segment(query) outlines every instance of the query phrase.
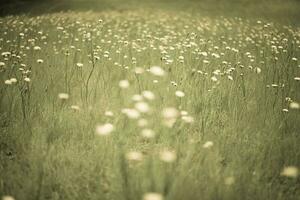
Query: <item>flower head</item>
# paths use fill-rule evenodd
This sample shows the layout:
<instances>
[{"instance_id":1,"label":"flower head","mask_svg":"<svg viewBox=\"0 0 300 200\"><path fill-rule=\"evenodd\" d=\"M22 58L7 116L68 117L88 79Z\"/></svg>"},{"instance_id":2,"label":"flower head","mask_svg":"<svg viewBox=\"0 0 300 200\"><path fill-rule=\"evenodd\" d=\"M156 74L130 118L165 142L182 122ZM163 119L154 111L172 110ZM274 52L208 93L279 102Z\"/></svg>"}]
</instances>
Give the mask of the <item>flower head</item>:
<instances>
[{"instance_id":1,"label":"flower head","mask_svg":"<svg viewBox=\"0 0 300 200\"><path fill-rule=\"evenodd\" d=\"M58 98L62 100L66 100L69 99L69 94L65 93L59 93L58 96Z\"/></svg>"},{"instance_id":2,"label":"flower head","mask_svg":"<svg viewBox=\"0 0 300 200\"><path fill-rule=\"evenodd\" d=\"M110 134L114 129L114 126L112 124L108 123L101 125L97 125L96 128L96 134L102 136L106 136Z\"/></svg>"},{"instance_id":3,"label":"flower head","mask_svg":"<svg viewBox=\"0 0 300 200\"><path fill-rule=\"evenodd\" d=\"M150 73L151 73L156 76L164 76L165 74L165 72L161 67L157 66L152 66L150 69Z\"/></svg>"},{"instance_id":4,"label":"flower head","mask_svg":"<svg viewBox=\"0 0 300 200\"><path fill-rule=\"evenodd\" d=\"M163 196L161 194L152 192L150 193L148 193L144 194L143 199L144 200L163 200Z\"/></svg>"},{"instance_id":5,"label":"flower head","mask_svg":"<svg viewBox=\"0 0 300 200\"><path fill-rule=\"evenodd\" d=\"M293 166L289 166L287 167L286 167L282 170L281 175L284 176L293 178L297 178L299 174L299 171L297 167Z\"/></svg>"},{"instance_id":6,"label":"flower head","mask_svg":"<svg viewBox=\"0 0 300 200\"><path fill-rule=\"evenodd\" d=\"M161 158L159 159L165 162L170 163L175 161L177 157L175 152L173 151L168 150L164 149L166 150L161 151L159 157Z\"/></svg>"}]
</instances>

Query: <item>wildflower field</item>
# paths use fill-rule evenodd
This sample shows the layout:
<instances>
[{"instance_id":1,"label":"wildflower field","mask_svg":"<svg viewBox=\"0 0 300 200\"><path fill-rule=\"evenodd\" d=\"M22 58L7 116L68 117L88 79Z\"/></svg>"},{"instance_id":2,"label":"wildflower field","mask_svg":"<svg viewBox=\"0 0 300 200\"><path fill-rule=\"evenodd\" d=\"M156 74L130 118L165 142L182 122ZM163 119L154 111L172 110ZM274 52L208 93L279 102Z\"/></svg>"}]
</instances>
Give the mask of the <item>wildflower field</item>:
<instances>
[{"instance_id":1,"label":"wildflower field","mask_svg":"<svg viewBox=\"0 0 300 200\"><path fill-rule=\"evenodd\" d=\"M283 17L279 11L276 19L276 10L267 17L238 15L210 15L181 8L178 1L177 8L162 6L121 10L111 9L99 11L68 11L29 15L25 14L4 16L0 18L0 196L4 200L72 200L79 199L106 200L255 200L300 200L300 179L299 175L300 161L300 27L295 18ZM300 8L290 6L294 11Z\"/></svg>"}]
</instances>

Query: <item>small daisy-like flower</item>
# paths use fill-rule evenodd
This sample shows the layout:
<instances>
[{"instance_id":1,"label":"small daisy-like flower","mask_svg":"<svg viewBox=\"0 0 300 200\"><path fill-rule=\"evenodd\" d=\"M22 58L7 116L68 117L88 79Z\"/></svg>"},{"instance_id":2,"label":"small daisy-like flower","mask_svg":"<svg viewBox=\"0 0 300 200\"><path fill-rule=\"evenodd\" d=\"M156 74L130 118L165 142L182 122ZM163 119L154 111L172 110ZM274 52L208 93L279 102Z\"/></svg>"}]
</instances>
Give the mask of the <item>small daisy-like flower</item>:
<instances>
[{"instance_id":1,"label":"small daisy-like flower","mask_svg":"<svg viewBox=\"0 0 300 200\"><path fill-rule=\"evenodd\" d=\"M126 159L130 161L142 161L143 157L143 154L141 152L135 151L131 151L126 154Z\"/></svg>"},{"instance_id":2,"label":"small daisy-like flower","mask_svg":"<svg viewBox=\"0 0 300 200\"><path fill-rule=\"evenodd\" d=\"M12 85L12 81L9 79L10 80L6 80L3 82L7 85Z\"/></svg>"},{"instance_id":3,"label":"small daisy-like flower","mask_svg":"<svg viewBox=\"0 0 300 200\"><path fill-rule=\"evenodd\" d=\"M182 116L181 118L184 122L189 123L193 123L194 122L194 118L190 116Z\"/></svg>"},{"instance_id":4,"label":"small daisy-like flower","mask_svg":"<svg viewBox=\"0 0 300 200\"><path fill-rule=\"evenodd\" d=\"M233 80L233 77L230 75L229 75L226 77L230 80Z\"/></svg>"},{"instance_id":5,"label":"small daisy-like flower","mask_svg":"<svg viewBox=\"0 0 300 200\"><path fill-rule=\"evenodd\" d=\"M143 129L141 132L141 136L145 138L150 139L155 137L155 132L151 129Z\"/></svg>"},{"instance_id":6,"label":"small daisy-like flower","mask_svg":"<svg viewBox=\"0 0 300 200\"><path fill-rule=\"evenodd\" d=\"M145 70L144 69L140 67L136 67L135 70L136 75L137 74L141 74L144 73Z\"/></svg>"},{"instance_id":7,"label":"small daisy-like flower","mask_svg":"<svg viewBox=\"0 0 300 200\"><path fill-rule=\"evenodd\" d=\"M30 82L32 80L28 77L25 77L24 80L26 82Z\"/></svg>"},{"instance_id":8,"label":"small daisy-like flower","mask_svg":"<svg viewBox=\"0 0 300 200\"><path fill-rule=\"evenodd\" d=\"M183 110L181 111L180 112L181 116L185 116L188 115L188 112L184 110Z\"/></svg>"},{"instance_id":9,"label":"small daisy-like flower","mask_svg":"<svg viewBox=\"0 0 300 200\"><path fill-rule=\"evenodd\" d=\"M218 81L218 80L214 75L213 77L212 75L211 80L214 82Z\"/></svg>"},{"instance_id":10,"label":"small daisy-like flower","mask_svg":"<svg viewBox=\"0 0 300 200\"><path fill-rule=\"evenodd\" d=\"M175 152L173 151L168 150L164 150L160 152L159 156L160 160L164 161L165 162L170 163L175 161L177 157Z\"/></svg>"},{"instance_id":11,"label":"small daisy-like flower","mask_svg":"<svg viewBox=\"0 0 300 200\"><path fill-rule=\"evenodd\" d=\"M75 111L79 111L80 109L80 107L76 105L73 105L72 104L71 109Z\"/></svg>"},{"instance_id":12,"label":"small daisy-like flower","mask_svg":"<svg viewBox=\"0 0 300 200\"><path fill-rule=\"evenodd\" d=\"M144 200L163 200L163 196L161 194L157 193L156 193L150 192L152 193L148 193L144 194L143 199Z\"/></svg>"},{"instance_id":13,"label":"small daisy-like flower","mask_svg":"<svg viewBox=\"0 0 300 200\"><path fill-rule=\"evenodd\" d=\"M300 77L294 77L294 80L299 81L300 81Z\"/></svg>"},{"instance_id":14,"label":"small daisy-like flower","mask_svg":"<svg viewBox=\"0 0 300 200\"><path fill-rule=\"evenodd\" d=\"M134 109L126 108L124 109L122 109L122 113L126 115L128 118L133 119L138 119L140 116L140 112Z\"/></svg>"},{"instance_id":15,"label":"small daisy-like flower","mask_svg":"<svg viewBox=\"0 0 300 200\"><path fill-rule=\"evenodd\" d=\"M176 108L170 107L166 107L168 108L164 108L162 112L163 120L164 125L165 125L170 128L174 125L180 113L179 112Z\"/></svg>"},{"instance_id":16,"label":"small daisy-like flower","mask_svg":"<svg viewBox=\"0 0 300 200\"><path fill-rule=\"evenodd\" d=\"M179 114L178 110L176 108L172 107L166 107L168 108L164 108L162 112L162 116L166 119L177 118Z\"/></svg>"},{"instance_id":17,"label":"small daisy-like flower","mask_svg":"<svg viewBox=\"0 0 300 200\"><path fill-rule=\"evenodd\" d=\"M203 60L204 65L205 64L209 64L211 62L207 60Z\"/></svg>"},{"instance_id":18,"label":"small daisy-like flower","mask_svg":"<svg viewBox=\"0 0 300 200\"><path fill-rule=\"evenodd\" d=\"M280 85L276 84L271 84L272 87L278 87Z\"/></svg>"},{"instance_id":19,"label":"small daisy-like flower","mask_svg":"<svg viewBox=\"0 0 300 200\"><path fill-rule=\"evenodd\" d=\"M58 98L62 100L66 100L69 99L69 94L65 93L59 93L58 96Z\"/></svg>"},{"instance_id":20,"label":"small daisy-like flower","mask_svg":"<svg viewBox=\"0 0 300 200\"><path fill-rule=\"evenodd\" d=\"M143 96L139 95L140 94L136 94L134 95L133 95L131 99L134 101L142 101L143 100Z\"/></svg>"},{"instance_id":21,"label":"small daisy-like flower","mask_svg":"<svg viewBox=\"0 0 300 200\"><path fill-rule=\"evenodd\" d=\"M150 100L154 100L155 98L155 96L153 92L146 90L142 92L142 96L147 99Z\"/></svg>"},{"instance_id":22,"label":"small daisy-like flower","mask_svg":"<svg viewBox=\"0 0 300 200\"><path fill-rule=\"evenodd\" d=\"M185 93L181 91L179 91L179 90L175 92L175 95L178 97L184 97L185 95Z\"/></svg>"},{"instance_id":23,"label":"small daisy-like flower","mask_svg":"<svg viewBox=\"0 0 300 200\"><path fill-rule=\"evenodd\" d=\"M105 116L112 117L114 115L112 111L105 111Z\"/></svg>"},{"instance_id":24,"label":"small daisy-like flower","mask_svg":"<svg viewBox=\"0 0 300 200\"><path fill-rule=\"evenodd\" d=\"M128 80L121 80L119 83L119 87L125 89L129 87L130 85Z\"/></svg>"},{"instance_id":25,"label":"small daisy-like flower","mask_svg":"<svg viewBox=\"0 0 300 200\"><path fill-rule=\"evenodd\" d=\"M281 175L284 176L293 178L297 178L299 174L299 171L297 167L293 166L289 166L287 167L286 167L282 170Z\"/></svg>"},{"instance_id":26,"label":"small daisy-like flower","mask_svg":"<svg viewBox=\"0 0 300 200\"><path fill-rule=\"evenodd\" d=\"M135 109L142 113L146 113L150 111L150 107L149 107L148 103L144 102L137 102L135 105Z\"/></svg>"},{"instance_id":27,"label":"small daisy-like flower","mask_svg":"<svg viewBox=\"0 0 300 200\"><path fill-rule=\"evenodd\" d=\"M40 64L44 62L42 59L38 59L37 62L38 63Z\"/></svg>"},{"instance_id":28,"label":"small daisy-like flower","mask_svg":"<svg viewBox=\"0 0 300 200\"><path fill-rule=\"evenodd\" d=\"M165 72L161 67L157 66L152 66L150 69L150 73L151 73L156 76L164 76L165 74Z\"/></svg>"},{"instance_id":29,"label":"small daisy-like flower","mask_svg":"<svg viewBox=\"0 0 300 200\"><path fill-rule=\"evenodd\" d=\"M83 63L77 63L76 66L79 67L83 67Z\"/></svg>"},{"instance_id":30,"label":"small daisy-like flower","mask_svg":"<svg viewBox=\"0 0 300 200\"><path fill-rule=\"evenodd\" d=\"M9 80L13 83L16 83L17 81L17 79L16 78L12 78Z\"/></svg>"},{"instance_id":31,"label":"small daisy-like flower","mask_svg":"<svg viewBox=\"0 0 300 200\"><path fill-rule=\"evenodd\" d=\"M97 125L96 128L96 134L101 136L105 136L110 135L113 130L114 130L114 126L112 124L108 123L101 125Z\"/></svg>"},{"instance_id":32,"label":"small daisy-like flower","mask_svg":"<svg viewBox=\"0 0 300 200\"><path fill-rule=\"evenodd\" d=\"M5 65L5 63L4 62L0 62L0 67L4 67Z\"/></svg>"},{"instance_id":33,"label":"small daisy-like flower","mask_svg":"<svg viewBox=\"0 0 300 200\"><path fill-rule=\"evenodd\" d=\"M41 47L37 46L36 45L33 49L36 51L42 50L41 49Z\"/></svg>"},{"instance_id":34,"label":"small daisy-like flower","mask_svg":"<svg viewBox=\"0 0 300 200\"><path fill-rule=\"evenodd\" d=\"M288 112L288 109L282 109L283 112Z\"/></svg>"},{"instance_id":35,"label":"small daisy-like flower","mask_svg":"<svg viewBox=\"0 0 300 200\"><path fill-rule=\"evenodd\" d=\"M254 69L255 73L260 74L261 73L261 69L258 67L257 67Z\"/></svg>"},{"instance_id":36,"label":"small daisy-like flower","mask_svg":"<svg viewBox=\"0 0 300 200\"><path fill-rule=\"evenodd\" d=\"M203 148L210 148L214 145L212 141L208 141L204 143Z\"/></svg>"},{"instance_id":37,"label":"small daisy-like flower","mask_svg":"<svg viewBox=\"0 0 300 200\"><path fill-rule=\"evenodd\" d=\"M296 102L291 102L289 105L290 109L299 109L300 108L300 104Z\"/></svg>"},{"instance_id":38,"label":"small daisy-like flower","mask_svg":"<svg viewBox=\"0 0 300 200\"><path fill-rule=\"evenodd\" d=\"M14 197L13 197L9 195L6 195L2 197L2 200L15 200Z\"/></svg>"}]
</instances>

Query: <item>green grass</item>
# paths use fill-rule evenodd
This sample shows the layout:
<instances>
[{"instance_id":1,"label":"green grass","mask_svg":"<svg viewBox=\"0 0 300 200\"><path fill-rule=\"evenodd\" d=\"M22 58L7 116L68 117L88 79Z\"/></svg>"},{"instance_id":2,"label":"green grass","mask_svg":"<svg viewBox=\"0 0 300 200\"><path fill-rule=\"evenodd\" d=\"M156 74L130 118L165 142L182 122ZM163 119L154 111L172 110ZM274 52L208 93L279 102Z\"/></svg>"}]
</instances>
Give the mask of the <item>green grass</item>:
<instances>
[{"instance_id":1,"label":"green grass","mask_svg":"<svg viewBox=\"0 0 300 200\"><path fill-rule=\"evenodd\" d=\"M17 199L87 199L128 200L143 199L143 195L150 192L160 193L165 200L238 199L300 199L300 180L296 172L289 175L283 171L289 167L300 168L300 119L299 115L300 89L300 30L287 13L283 21L276 17L267 19L260 16L252 17L243 15L227 14L223 18L212 13L179 11L180 3L173 6L161 5L159 9L147 8L126 9L121 12L114 8L98 12L81 12L77 11L46 14L35 16L17 15L0 18L0 95L0 196L10 195ZM140 101L148 104L152 110L141 114L137 119L129 119L124 112L124 108L135 108L135 101L131 98L137 94L141 95L144 91L152 91L156 98L151 100L144 97ZM96 134L96 126L111 123L115 129L106 136ZM173 107L180 113L166 120L162 115L164 108ZM147 69L159 65L165 72L165 76L155 76ZM145 138L140 134L145 128L155 131L155 138ZM119 87L120 80L129 80L130 86L124 89ZM64 101L57 96L66 92L70 97ZM180 98L175 95L175 91L183 91L185 96ZM161 158L167 148L169 162ZM108 111L114 112L112 117L104 114ZM183 119L194 119L191 124ZM17 78L17 83L11 82L11 78ZM142 118L148 121L143 127ZM135 152L135 160L129 152ZM134 73L137 69L143 73ZM173 122L166 127L166 122ZM24 80L29 77L30 83Z\"/></svg>"},{"instance_id":2,"label":"green grass","mask_svg":"<svg viewBox=\"0 0 300 200\"><path fill-rule=\"evenodd\" d=\"M29 13L32 15L40 15L40 14L71 10L76 11L117 11L121 12L134 10L137 9L145 9L154 12L158 9L170 11L185 11L185 12L201 14L203 16L208 16L212 17L217 16L222 16L233 17L237 16L254 19L264 19L284 23L299 25L300 11L300 0L145 0L141 1L133 0L7 0L6 4L0 5L0 15L5 15L23 13Z\"/></svg>"}]
</instances>

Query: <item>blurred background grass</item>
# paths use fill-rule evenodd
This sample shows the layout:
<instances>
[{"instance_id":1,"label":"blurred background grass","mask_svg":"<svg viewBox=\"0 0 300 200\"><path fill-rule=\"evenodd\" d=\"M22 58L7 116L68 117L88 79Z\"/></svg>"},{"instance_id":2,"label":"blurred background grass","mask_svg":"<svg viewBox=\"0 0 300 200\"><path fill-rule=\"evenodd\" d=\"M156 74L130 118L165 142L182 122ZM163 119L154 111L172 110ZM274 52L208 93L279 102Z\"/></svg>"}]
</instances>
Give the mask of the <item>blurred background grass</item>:
<instances>
[{"instance_id":1,"label":"blurred background grass","mask_svg":"<svg viewBox=\"0 0 300 200\"><path fill-rule=\"evenodd\" d=\"M164 9L174 11L186 11L194 13L200 13L204 15L213 16L221 15L228 16L259 18L275 20L285 23L299 24L300 14L300 0L142 0L144 1L136 0L2 0L0 6L0 16L23 13L35 15L44 13L65 11L69 10L82 11L90 10L95 11L114 10L122 12L123 11L137 9L145 9L150 10Z\"/></svg>"}]
</instances>

